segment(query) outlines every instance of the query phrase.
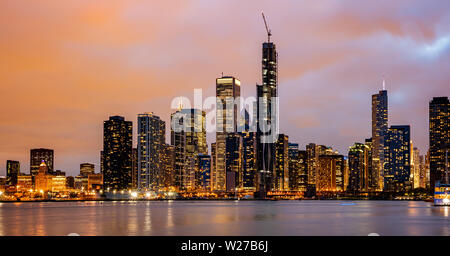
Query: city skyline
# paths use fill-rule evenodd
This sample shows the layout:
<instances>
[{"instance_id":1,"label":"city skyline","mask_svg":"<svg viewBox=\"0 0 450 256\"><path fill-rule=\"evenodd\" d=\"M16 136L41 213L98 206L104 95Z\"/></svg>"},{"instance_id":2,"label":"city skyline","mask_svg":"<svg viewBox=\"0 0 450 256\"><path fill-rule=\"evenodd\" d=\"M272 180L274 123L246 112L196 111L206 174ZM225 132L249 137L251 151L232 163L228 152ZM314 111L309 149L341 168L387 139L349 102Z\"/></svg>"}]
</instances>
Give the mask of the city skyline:
<instances>
[{"instance_id":1,"label":"city skyline","mask_svg":"<svg viewBox=\"0 0 450 256\"><path fill-rule=\"evenodd\" d=\"M425 56L423 60L428 62L415 74L408 73L405 69L400 75L393 71L402 71L406 66L383 67L379 62L372 71L366 71L367 76L357 73L362 69L357 65L353 66L355 73L342 72L347 78L332 85L320 79L320 75L334 69L330 75L330 79L343 70L332 63L295 76L291 74L293 66L285 65L291 61L293 51L299 59L297 64L302 63L304 55L295 52L303 45L289 46L290 39L280 25L288 23L276 15L276 11L269 11L267 15L275 32L273 38L277 42L281 68L279 87L280 97L280 132L288 134L290 142L298 143L301 150L310 142L332 146L345 156L350 146L357 142L362 142L370 136L371 105L370 96L382 89L382 79L386 79L389 98L389 125L411 125L411 138L422 154L426 153L428 146L428 104L432 97L448 95L448 88L444 83L448 76L443 70L449 66L448 57L448 39L437 31L431 34L424 27L424 38L414 38L419 41L423 40L424 49L431 49L433 56ZM225 62L222 66L221 59L217 59L213 72L208 67L201 76L194 72L188 83L182 85L182 91L178 92L178 88L166 84L168 92L160 91L158 84L146 85L141 93L135 85L128 85L127 80L112 83L111 90L116 93L125 90L121 97L112 95L111 102L98 101L88 90L96 91L106 85L108 80L118 75L110 73L115 69L102 70L98 79L109 74L113 76L97 87L92 84L87 88L83 88L84 84L77 84L76 77L70 76L64 81L78 85L63 89L46 83L46 70L41 70L39 64L35 67L37 83L43 82L43 100L36 98L38 106L42 107L43 114L38 115L41 119L30 118L22 121L9 118L11 113L20 113L24 112L2 104L2 119L5 123L0 126L2 143L0 161L4 163L8 160L20 160L22 172L27 173L29 169L29 149L34 148L49 148L55 151L55 168L66 172L69 176L78 173L79 163L95 163L98 173L100 162L99 152L102 148L102 121L113 115L125 116L126 121L133 121L133 148L136 147L137 114L147 112L153 112L166 122L170 122L169 115L175 111L169 107L171 99L178 96L192 97L194 88L203 88L205 97L214 95L215 87L214 81L222 71L241 80L241 89L244 96L255 96L255 83L261 83L260 72L260 43L266 39L265 32L261 26L259 12L254 12L255 20L260 21L255 26L254 38L245 47L252 57L252 71L248 71L236 62L236 68ZM61 91L69 89L92 98L85 106L82 101L68 108L48 100L59 95L63 100L67 95ZM152 68L145 65L136 67L126 67L125 73L139 70L138 78L131 76L129 82L136 81L143 86L143 82L152 77ZM13 86L13 96L25 88L19 72L15 77L9 77L0 83L6 84L7 90ZM395 39L411 36L407 31L398 31L375 26L373 33L386 33ZM56 133L52 133L53 126L45 128L41 124L52 120L56 115L58 120ZM183 68L169 65L163 70L178 72ZM236 51L231 43L224 51L232 53ZM26 73L31 71L26 67L12 66ZM399 46L394 43L392 47L388 47L383 51L387 53ZM370 86L366 88L356 87L365 80ZM196 66L202 71L207 65L200 61ZM214 141L214 133L207 135L209 144ZM28 126L32 128L31 135L25 133L23 129ZM177 53L170 52L166 58L176 58ZM239 60L247 58L244 54L233 56ZM222 36L211 34L213 42ZM107 56L93 56L105 62ZM21 105L26 102L26 97L17 101ZM5 166L1 165L0 174L5 174ZM290 108L295 109L290 115L285 116ZM389 46L389 42L381 42L382 47ZM332 91L335 95L328 95L323 90ZM16 131L21 133L24 138L17 138ZM151 48L150 44L141 49L146 54L146 47ZM166 128L166 143L168 143L167 134L171 130ZM436 81L426 85L419 82ZM199 46L192 46L191 50L198 50ZM369 47L365 52L370 53L373 49ZM88 66L77 71L85 72ZM435 76L441 77L443 81L439 82ZM107 108L105 104L117 104ZM36 65L42 60L38 56ZM416 80L410 78L415 76L421 78ZM131 107L125 103L134 102ZM9 47L1 48L2 53ZM60 115L68 115L68 120ZM92 46L88 41L85 46ZM111 57L116 57L114 50ZM102 111L95 111L98 106ZM211 43L210 47L218 47ZM48 91L56 93L48 95ZM184 71L179 75L183 78ZM426 93L420 90L426 88ZM103 91L107 95L111 92ZM31 139L27 136L35 135ZM415 81L410 84L406 81ZM366 37L362 36L358 41Z\"/></svg>"}]
</instances>

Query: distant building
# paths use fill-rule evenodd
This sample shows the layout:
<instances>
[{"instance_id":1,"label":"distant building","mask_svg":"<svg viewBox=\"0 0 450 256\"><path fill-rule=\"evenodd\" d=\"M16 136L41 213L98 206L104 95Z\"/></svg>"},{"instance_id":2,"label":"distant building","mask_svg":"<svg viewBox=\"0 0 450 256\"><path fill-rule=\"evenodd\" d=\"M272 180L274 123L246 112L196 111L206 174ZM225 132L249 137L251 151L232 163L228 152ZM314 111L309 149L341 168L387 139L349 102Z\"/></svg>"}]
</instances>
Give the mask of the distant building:
<instances>
[{"instance_id":1,"label":"distant building","mask_svg":"<svg viewBox=\"0 0 450 256\"><path fill-rule=\"evenodd\" d=\"M372 180L373 186L377 187L377 190L382 190L384 185L383 181L383 177L384 171L383 172L384 160L384 146L386 133L388 129L388 96L386 90L380 90L379 93L372 95L372 142L373 148L372 157L373 175Z\"/></svg>"},{"instance_id":2,"label":"distant building","mask_svg":"<svg viewBox=\"0 0 450 256\"><path fill-rule=\"evenodd\" d=\"M330 193L340 192L344 192L344 158L342 155L332 154L327 155L319 155L318 166L317 179L316 188L317 192L323 193L332 192Z\"/></svg>"},{"instance_id":3,"label":"distant building","mask_svg":"<svg viewBox=\"0 0 450 256\"><path fill-rule=\"evenodd\" d=\"M90 190L98 190L96 191L103 189L103 175L100 173L96 174L89 174L87 178L88 183L87 185L87 189Z\"/></svg>"},{"instance_id":4,"label":"distant building","mask_svg":"<svg viewBox=\"0 0 450 256\"><path fill-rule=\"evenodd\" d=\"M33 189L33 184L32 177L31 175L23 174L22 173L18 175L18 180L17 185L16 187L18 191L28 191L32 189Z\"/></svg>"},{"instance_id":5,"label":"distant building","mask_svg":"<svg viewBox=\"0 0 450 256\"><path fill-rule=\"evenodd\" d=\"M165 122L160 119L160 117L152 113L138 114L138 147L137 145L138 153L138 189L143 190L149 190L158 191L163 188L163 171L161 168L161 155L165 142Z\"/></svg>"},{"instance_id":6,"label":"distant building","mask_svg":"<svg viewBox=\"0 0 450 256\"><path fill-rule=\"evenodd\" d=\"M289 145L288 136L284 134L279 134L278 139L275 145L275 170L273 180L272 191L285 191L289 190Z\"/></svg>"},{"instance_id":7,"label":"distant building","mask_svg":"<svg viewBox=\"0 0 450 256\"><path fill-rule=\"evenodd\" d=\"M51 191L52 189L52 181L53 175L49 174L48 168L44 160L43 159L39 167L38 173L34 176L35 178L35 190L38 191L44 192Z\"/></svg>"},{"instance_id":8,"label":"distant building","mask_svg":"<svg viewBox=\"0 0 450 256\"><path fill-rule=\"evenodd\" d=\"M411 188L410 180L411 170L410 162L411 156L410 139L410 128L409 124L404 126L391 126L386 133L384 160L384 191L389 192L400 192L408 190Z\"/></svg>"},{"instance_id":9,"label":"distant building","mask_svg":"<svg viewBox=\"0 0 450 256\"><path fill-rule=\"evenodd\" d=\"M196 190L198 191L207 192L211 191L211 156L207 155L200 154L197 156L196 171Z\"/></svg>"},{"instance_id":10,"label":"distant building","mask_svg":"<svg viewBox=\"0 0 450 256\"><path fill-rule=\"evenodd\" d=\"M30 152L30 175L35 176L38 172L42 162L43 160L48 168L48 173L52 173L54 169L54 150L52 149L38 148L36 149L31 149Z\"/></svg>"},{"instance_id":11,"label":"distant building","mask_svg":"<svg viewBox=\"0 0 450 256\"><path fill-rule=\"evenodd\" d=\"M66 188L70 189L74 189L75 188L74 185L74 177L72 176L67 176L66 179Z\"/></svg>"},{"instance_id":12,"label":"distant building","mask_svg":"<svg viewBox=\"0 0 450 256\"><path fill-rule=\"evenodd\" d=\"M411 158L411 166L412 182L412 186L414 189L422 187L421 186L421 169L420 156L420 152L418 148L416 147L412 147Z\"/></svg>"},{"instance_id":13,"label":"distant building","mask_svg":"<svg viewBox=\"0 0 450 256\"><path fill-rule=\"evenodd\" d=\"M167 144L164 144L162 152L161 159L163 181L164 187L167 190L173 190L175 185L175 181L174 177L175 177L174 171L175 161L175 147L171 145Z\"/></svg>"},{"instance_id":14,"label":"distant building","mask_svg":"<svg viewBox=\"0 0 450 256\"><path fill-rule=\"evenodd\" d=\"M242 189L246 191L256 191L256 175L257 171L256 154L257 153L256 148L256 132L244 132L242 137L243 149L243 154L242 158L243 162L242 167Z\"/></svg>"},{"instance_id":15,"label":"distant building","mask_svg":"<svg viewBox=\"0 0 450 256\"><path fill-rule=\"evenodd\" d=\"M256 85L257 97L257 109L256 114L257 126L257 171L258 197L264 198L268 192L272 190L273 180L273 176L275 168L275 141L278 135L278 115L278 103L277 99L278 95L278 56L276 48L276 44L268 41L263 43L262 48L262 85ZM267 129L261 128L270 125ZM265 123L259 122L263 120Z\"/></svg>"},{"instance_id":16,"label":"distant building","mask_svg":"<svg viewBox=\"0 0 450 256\"><path fill-rule=\"evenodd\" d=\"M95 172L95 165L90 163L84 163L80 164L80 175L83 176L87 177L88 175L96 173Z\"/></svg>"},{"instance_id":17,"label":"distant building","mask_svg":"<svg viewBox=\"0 0 450 256\"><path fill-rule=\"evenodd\" d=\"M429 137L430 153L429 157L430 165L430 186L434 187L437 181L446 183L445 166L445 154L446 150L450 150L450 102L448 97L434 97L429 104Z\"/></svg>"},{"instance_id":18,"label":"distant building","mask_svg":"<svg viewBox=\"0 0 450 256\"><path fill-rule=\"evenodd\" d=\"M20 173L20 165L19 161L9 160L7 160L6 169L6 185L9 186L16 186L17 184L17 180L18 176Z\"/></svg>"},{"instance_id":19,"label":"distant building","mask_svg":"<svg viewBox=\"0 0 450 256\"><path fill-rule=\"evenodd\" d=\"M349 181L347 191L354 192L364 192L368 191L369 185L368 187L369 179L369 163L372 161L369 157L369 149L367 145L360 143L355 143L349 150L348 156L349 172Z\"/></svg>"},{"instance_id":20,"label":"distant building","mask_svg":"<svg viewBox=\"0 0 450 256\"><path fill-rule=\"evenodd\" d=\"M225 153L226 187L226 192L234 192L241 189L243 184L243 177L242 172L243 166L243 139L241 133L227 133L225 139ZM217 174L220 175L220 172ZM216 144L217 147L217 141Z\"/></svg>"},{"instance_id":21,"label":"distant building","mask_svg":"<svg viewBox=\"0 0 450 256\"><path fill-rule=\"evenodd\" d=\"M103 165L104 185L105 189L118 190L129 190L132 186L132 179L131 175L132 161L132 121L125 121L124 117L118 116L113 116L104 122Z\"/></svg>"},{"instance_id":22,"label":"distant building","mask_svg":"<svg viewBox=\"0 0 450 256\"><path fill-rule=\"evenodd\" d=\"M236 99L240 96L240 80L231 76L223 76L216 79L216 98L217 102L216 115L216 155L215 172L214 176L215 181L212 183L216 186L212 189L216 191L234 190L236 186L236 175L240 174L235 172L235 164L231 173L227 165L227 148L229 149L237 145L227 145L226 140L233 141L236 137L237 129L239 122L240 104L234 104ZM234 133L229 140L228 138L228 133Z\"/></svg>"},{"instance_id":23,"label":"distant building","mask_svg":"<svg viewBox=\"0 0 450 256\"><path fill-rule=\"evenodd\" d=\"M137 189L138 187L138 150L137 148L133 148L132 151L132 189Z\"/></svg>"},{"instance_id":24,"label":"distant building","mask_svg":"<svg viewBox=\"0 0 450 256\"><path fill-rule=\"evenodd\" d=\"M171 143L174 147L175 162L174 167L174 188L178 191L186 191L192 185L195 169L195 160L198 154L207 154L208 152L206 137L206 115L205 111L194 109L180 109L171 115ZM181 129L179 130L173 130L175 126Z\"/></svg>"}]
</instances>

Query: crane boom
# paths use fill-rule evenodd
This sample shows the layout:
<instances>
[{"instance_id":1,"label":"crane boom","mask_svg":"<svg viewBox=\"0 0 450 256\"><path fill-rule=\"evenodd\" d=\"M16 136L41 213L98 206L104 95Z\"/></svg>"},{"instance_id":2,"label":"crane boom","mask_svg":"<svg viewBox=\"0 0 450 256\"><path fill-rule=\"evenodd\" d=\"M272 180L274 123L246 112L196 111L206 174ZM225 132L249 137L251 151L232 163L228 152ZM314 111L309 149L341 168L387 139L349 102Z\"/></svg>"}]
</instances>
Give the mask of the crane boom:
<instances>
[{"instance_id":1,"label":"crane boom","mask_svg":"<svg viewBox=\"0 0 450 256\"><path fill-rule=\"evenodd\" d=\"M266 20L264 13L262 11L262 15L264 22L265 26L268 36L268 42L270 42L270 36L272 35L271 32L271 31L268 26Z\"/></svg>"}]
</instances>

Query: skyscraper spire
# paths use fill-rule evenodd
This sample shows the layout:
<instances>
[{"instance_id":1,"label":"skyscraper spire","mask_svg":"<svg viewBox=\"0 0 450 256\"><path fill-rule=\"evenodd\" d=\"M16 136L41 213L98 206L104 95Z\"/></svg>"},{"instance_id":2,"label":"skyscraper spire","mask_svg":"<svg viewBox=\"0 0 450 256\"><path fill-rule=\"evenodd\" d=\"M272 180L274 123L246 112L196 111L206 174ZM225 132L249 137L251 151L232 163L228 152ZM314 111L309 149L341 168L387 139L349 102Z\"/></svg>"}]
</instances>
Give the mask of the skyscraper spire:
<instances>
[{"instance_id":1,"label":"skyscraper spire","mask_svg":"<svg viewBox=\"0 0 450 256\"><path fill-rule=\"evenodd\" d=\"M384 78L382 83L383 87L383 91L386 90L385 84L385 80Z\"/></svg>"}]
</instances>

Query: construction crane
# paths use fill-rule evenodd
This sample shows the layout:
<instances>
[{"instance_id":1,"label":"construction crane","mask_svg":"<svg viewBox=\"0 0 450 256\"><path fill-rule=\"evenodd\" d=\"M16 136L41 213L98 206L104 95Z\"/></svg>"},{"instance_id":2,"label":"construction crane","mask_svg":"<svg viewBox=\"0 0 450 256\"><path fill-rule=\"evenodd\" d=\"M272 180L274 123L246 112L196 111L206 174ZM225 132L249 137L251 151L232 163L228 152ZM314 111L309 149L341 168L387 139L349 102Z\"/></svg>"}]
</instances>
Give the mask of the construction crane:
<instances>
[{"instance_id":1,"label":"construction crane","mask_svg":"<svg viewBox=\"0 0 450 256\"><path fill-rule=\"evenodd\" d=\"M268 42L270 42L270 38L272 34L271 35L271 30L269 28L267 24L266 19L263 12L262 11L262 15L264 22L265 26L268 36Z\"/></svg>"}]
</instances>

